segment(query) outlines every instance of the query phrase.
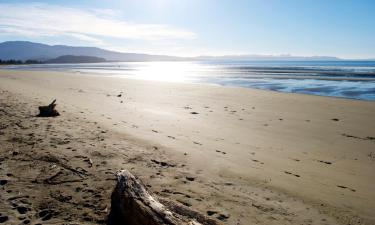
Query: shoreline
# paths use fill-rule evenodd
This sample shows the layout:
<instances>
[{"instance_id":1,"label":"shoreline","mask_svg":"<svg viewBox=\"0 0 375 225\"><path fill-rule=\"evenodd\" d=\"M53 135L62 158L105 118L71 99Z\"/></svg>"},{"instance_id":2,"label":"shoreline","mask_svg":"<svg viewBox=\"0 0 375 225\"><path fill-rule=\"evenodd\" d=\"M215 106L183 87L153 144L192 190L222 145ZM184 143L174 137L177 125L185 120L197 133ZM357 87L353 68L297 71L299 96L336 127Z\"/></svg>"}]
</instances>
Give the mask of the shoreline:
<instances>
[{"instance_id":1,"label":"shoreline","mask_svg":"<svg viewBox=\"0 0 375 225\"><path fill-rule=\"evenodd\" d=\"M239 85L234 85L230 83L222 83L214 81L207 82L204 77L198 78L200 81L189 80L171 81L148 78L136 78L131 75L119 75L115 73L109 73L72 71L38 69L34 70L25 68L17 69L6 69L5 67L4 71L19 71L40 72L44 72L48 71L52 72L73 74L78 74L91 76L110 77L126 79L139 80L157 82L164 82L180 84L191 84L218 85L222 87L247 88L251 89L271 91L275 91L281 93L289 93L304 94L316 96L334 97L336 98L351 99L367 101L375 101L374 96L371 95L371 92L363 93L358 93L354 86L351 91L346 92L346 91L339 89L334 91L332 90L323 90L330 86L319 84L309 84L313 86L311 90L305 84L304 87L295 87L289 90L283 90L289 88L280 81L287 80L302 81L304 80L314 82L336 82L340 81L345 82L371 82L375 81L375 78L361 77L344 77L338 78L334 77L310 76L312 75L305 76L283 75L253 75L246 77L246 79L258 81L276 80L280 80L278 84L276 81L273 85L280 85L285 87L279 89L266 86L272 84L270 83L258 86L251 86L250 83L246 83ZM238 79L238 77L233 77L230 79ZM330 84L332 87L338 84ZM214 79L220 79L219 77ZM369 94L371 96L365 96ZM352 94L348 93L352 92Z\"/></svg>"},{"instance_id":2,"label":"shoreline","mask_svg":"<svg viewBox=\"0 0 375 225\"><path fill-rule=\"evenodd\" d=\"M374 161L369 155L375 147L375 142L370 138L375 136L374 102L291 93L284 93L245 88L221 87L197 84L182 84L82 75L76 73L15 71L1 71L0 72L0 90L9 92L9 96L18 96L19 101L28 102L36 108L35 103L49 103L53 98L57 98L58 108L64 114L58 120L62 130L69 133L64 123L65 114L81 118L70 125L78 127L86 121L97 124L107 132L117 134L106 136L107 150L113 154L118 154L120 146L132 144L131 149L121 153L128 154L113 162L112 169L123 166L119 161L129 161L136 174L149 184L152 191L184 203L204 213L208 208L216 212L213 218L221 214L229 216L224 223L231 224L251 222L262 224L279 224L281 220L286 224L306 223L319 224L345 224L354 220L360 224L372 224L375 220L371 212L375 205L375 197L372 191L375 186L373 181ZM166 161L176 167L160 168L151 160ZM87 125L81 133L86 134L95 129L94 125ZM125 137L121 145L109 145L119 141ZM79 152L84 156L91 152ZM172 194L179 191L184 195Z\"/></svg>"}]
</instances>

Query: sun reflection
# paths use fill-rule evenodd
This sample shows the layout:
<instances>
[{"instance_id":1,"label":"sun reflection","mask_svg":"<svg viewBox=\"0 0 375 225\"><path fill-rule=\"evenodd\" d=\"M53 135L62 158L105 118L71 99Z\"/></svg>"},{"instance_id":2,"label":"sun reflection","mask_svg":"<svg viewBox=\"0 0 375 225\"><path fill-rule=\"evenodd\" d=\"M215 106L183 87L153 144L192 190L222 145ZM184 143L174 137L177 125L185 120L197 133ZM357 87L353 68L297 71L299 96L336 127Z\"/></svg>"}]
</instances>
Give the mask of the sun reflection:
<instances>
[{"instance_id":1,"label":"sun reflection","mask_svg":"<svg viewBox=\"0 0 375 225\"><path fill-rule=\"evenodd\" d=\"M192 77L191 74L197 69L197 65L193 63L189 62L148 62L150 63L140 65L137 69L136 74L138 79L151 80L159 81L176 82L184 82L191 81Z\"/></svg>"}]
</instances>

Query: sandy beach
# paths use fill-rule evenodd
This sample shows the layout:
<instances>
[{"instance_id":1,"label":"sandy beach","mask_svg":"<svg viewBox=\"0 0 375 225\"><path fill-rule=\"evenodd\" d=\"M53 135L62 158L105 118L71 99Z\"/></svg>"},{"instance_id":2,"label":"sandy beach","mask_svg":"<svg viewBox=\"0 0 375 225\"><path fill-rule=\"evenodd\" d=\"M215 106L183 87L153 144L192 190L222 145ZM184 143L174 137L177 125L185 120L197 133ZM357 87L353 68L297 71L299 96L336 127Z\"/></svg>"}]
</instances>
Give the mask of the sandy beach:
<instances>
[{"instance_id":1,"label":"sandy beach","mask_svg":"<svg viewBox=\"0 0 375 225\"><path fill-rule=\"evenodd\" d=\"M0 216L7 219L6 224L103 224L110 209L110 195L115 185L114 174L118 169L127 169L140 178L154 194L183 204L225 224L234 225L262 224L266 225L287 224L319 225L349 224L368 225L375 224L375 102L343 99L248 89L192 84L157 82L72 73L0 70ZM38 106L48 104L56 98L61 116L54 118L37 118Z\"/></svg>"}]
</instances>

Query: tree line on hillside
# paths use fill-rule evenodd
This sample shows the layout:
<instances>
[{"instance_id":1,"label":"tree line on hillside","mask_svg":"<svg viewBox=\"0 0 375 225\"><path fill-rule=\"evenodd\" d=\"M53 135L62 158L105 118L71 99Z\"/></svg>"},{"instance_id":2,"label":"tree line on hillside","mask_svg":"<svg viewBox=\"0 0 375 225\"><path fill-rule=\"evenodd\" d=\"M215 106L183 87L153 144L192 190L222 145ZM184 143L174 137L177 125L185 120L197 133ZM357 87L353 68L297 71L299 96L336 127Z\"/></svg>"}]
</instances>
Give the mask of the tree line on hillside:
<instances>
[{"instance_id":1,"label":"tree line on hillside","mask_svg":"<svg viewBox=\"0 0 375 225\"><path fill-rule=\"evenodd\" d=\"M64 55L53 59L43 60L45 61L34 60L28 59L30 60L15 60L17 59L1 60L0 58L0 65L14 65L33 64L54 64L59 63L57 64L66 63L94 63L107 62L106 58L102 58L91 56L84 56L68 55Z\"/></svg>"},{"instance_id":2,"label":"tree line on hillside","mask_svg":"<svg viewBox=\"0 0 375 225\"><path fill-rule=\"evenodd\" d=\"M0 65L13 65L30 64L39 64L43 63L42 61L34 60L24 60L26 61L12 59L8 60L1 60L0 58Z\"/></svg>"}]
</instances>

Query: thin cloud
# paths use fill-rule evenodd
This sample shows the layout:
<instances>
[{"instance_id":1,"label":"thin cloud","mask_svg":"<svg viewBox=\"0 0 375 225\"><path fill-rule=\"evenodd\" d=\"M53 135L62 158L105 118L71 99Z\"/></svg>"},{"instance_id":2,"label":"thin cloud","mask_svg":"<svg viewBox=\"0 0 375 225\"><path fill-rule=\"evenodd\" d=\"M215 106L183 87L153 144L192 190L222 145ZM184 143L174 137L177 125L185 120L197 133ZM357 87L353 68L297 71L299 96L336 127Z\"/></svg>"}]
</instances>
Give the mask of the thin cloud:
<instances>
[{"instance_id":1,"label":"thin cloud","mask_svg":"<svg viewBox=\"0 0 375 225\"><path fill-rule=\"evenodd\" d=\"M105 43L104 41L98 38L95 38L84 34L72 33L67 33L66 36L68 36L84 41L90 42L97 45L104 45Z\"/></svg>"},{"instance_id":2,"label":"thin cloud","mask_svg":"<svg viewBox=\"0 0 375 225\"><path fill-rule=\"evenodd\" d=\"M0 35L16 35L28 37L64 35L94 43L102 43L102 38L113 38L143 40L177 40L192 39L196 38L196 34L190 31L173 27L165 24L148 24L132 23L120 20L111 15L111 11L101 10L85 10L60 6L43 4L0 4Z\"/></svg>"}]
</instances>

